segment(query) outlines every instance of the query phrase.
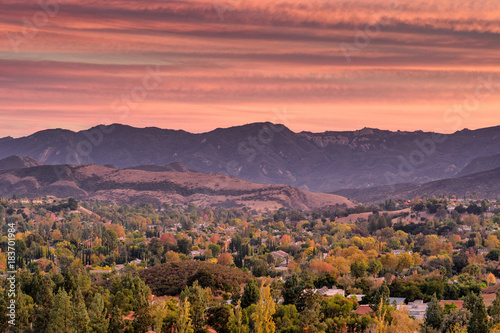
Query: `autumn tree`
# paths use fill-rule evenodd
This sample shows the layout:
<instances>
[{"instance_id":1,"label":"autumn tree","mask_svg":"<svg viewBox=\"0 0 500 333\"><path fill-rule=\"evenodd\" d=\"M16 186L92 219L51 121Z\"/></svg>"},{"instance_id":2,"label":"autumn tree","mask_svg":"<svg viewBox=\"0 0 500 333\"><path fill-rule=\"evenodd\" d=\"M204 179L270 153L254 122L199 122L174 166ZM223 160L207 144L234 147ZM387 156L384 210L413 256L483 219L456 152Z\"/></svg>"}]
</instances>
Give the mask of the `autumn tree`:
<instances>
[{"instance_id":1,"label":"autumn tree","mask_svg":"<svg viewBox=\"0 0 500 333\"><path fill-rule=\"evenodd\" d=\"M190 314L190 304L187 298L187 297L182 301L180 302L179 307L179 311L178 316L175 327L177 333L194 333L194 330L192 324L192 320Z\"/></svg>"},{"instance_id":2,"label":"autumn tree","mask_svg":"<svg viewBox=\"0 0 500 333\"><path fill-rule=\"evenodd\" d=\"M260 289L260 297L255 311L252 315L252 319L254 320L255 333L275 333L275 324L273 320L273 316L275 312L275 303L271 296L271 291L269 286L262 286Z\"/></svg>"}]
</instances>

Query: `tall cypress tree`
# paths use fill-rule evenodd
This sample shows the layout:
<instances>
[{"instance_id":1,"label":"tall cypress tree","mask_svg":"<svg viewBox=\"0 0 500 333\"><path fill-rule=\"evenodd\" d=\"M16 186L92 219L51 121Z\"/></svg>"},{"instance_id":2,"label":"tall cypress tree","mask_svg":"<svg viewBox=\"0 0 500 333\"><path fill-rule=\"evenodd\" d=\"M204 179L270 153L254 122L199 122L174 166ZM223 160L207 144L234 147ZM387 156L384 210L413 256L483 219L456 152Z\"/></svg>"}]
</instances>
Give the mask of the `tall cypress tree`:
<instances>
[{"instance_id":1,"label":"tall cypress tree","mask_svg":"<svg viewBox=\"0 0 500 333\"><path fill-rule=\"evenodd\" d=\"M443 311L437 299L435 293L428 305L427 309L426 309L424 326L426 327L430 327L436 329L440 329L441 326L443 321Z\"/></svg>"},{"instance_id":2,"label":"tall cypress tree","mask_svg":"<svg viewBox=\"0 0 500 333\"><path fill-rule=\"evenodd\" d=\"M76 329L78 333L89 333L89 325L90 321L85 303L85 302L80 289L78 288L75 295L73 302L74 314L74 320Z\"/></svg>"},{"instance_id":3,"label":"tall cypress tree","mask_svg":"<svg viewBox=\"0 0 500 333\"><path fill-rule=\"evenodd\" d=\"M488 314L487 314L483 298L471 292L466 298L463 306L471 312L471 317L468 324L467 329L469 333L488 333L489 329L488 324Z\"/></svg>"},{"instance_id":4,"label":"tall cypress tree","mask_svg":"<svg viewBox=\"0 0 500 333\"><path fill-rule=\"evenodd\" d=\"M74 312L72 304L69 296L64 289L61 288L55 297L53 306L50 312L50 316L48 325L47 332L52 333L77 333L74 323Z\"/></svg>"},{"instance_id":5,"label":"tall cypress tree","mask_svg":"<svg viewBox=\"0 0 500 333\"><path fill-rule=\"evenodd\" d=\"M107 310L105 309L104 302L100 293L96 293L92 302L90 306L89 312L90 324L91 331L97 333L107 333L108 328L109 324L109 320L107 317Z\"/></svg>"},{"instance_id":6,"label":"tall cypress tree","mask_svg":"<svg viewBox=\"0 0 500 333\"><path fill-rule=\"evenodd\" d=\"M490 326L494 326L500 323L500 290L496 292L496 297L492 304L488 309L488 313L490 316Z\"/></svg>"},{"instance_id":7,"label":"tall cypress tree","mask_svg":"<svg viewBox=\"0 0 500 333\"><path fill-rule=\"evenodd\" d=\"M50 314L53 304L54 300L53 289L54 283L48 275L43 276L40 274L36 274L32 282L32 289L35 293L34 296L35 306L34 310L35 316L35 321L33 324L33 328L35 332L47 332L49 322Z\"/></svg>"}]
</instances>

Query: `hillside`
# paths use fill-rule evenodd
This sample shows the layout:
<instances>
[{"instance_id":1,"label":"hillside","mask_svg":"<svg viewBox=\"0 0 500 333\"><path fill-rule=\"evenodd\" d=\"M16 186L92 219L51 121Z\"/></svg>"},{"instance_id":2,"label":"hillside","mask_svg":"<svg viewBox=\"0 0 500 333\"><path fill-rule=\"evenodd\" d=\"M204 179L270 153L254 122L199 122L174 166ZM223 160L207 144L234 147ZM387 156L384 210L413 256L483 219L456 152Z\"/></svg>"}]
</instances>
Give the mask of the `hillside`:
<instances>
[{"instance_id":1,"label":"hillside","mask_svg":"<svg viewBox=\"0 0 500 333\"><path fill-rule=\"evenodd\" d=\"M490 156L482 157L477 158L473 160L462 169L457 175L457 177L468 175L498 168L500 167L500 154Z\"/></svg>"},{"instance_id":2,"label":"hillside","mask_svg":"<svg viewBox=\"0 0 500 333\"><path fill-rule=\"evenodd\" d=\"M188 170L178 163L176 167L183 171L149 171L113 168L95 165L71 165L43 166L21 169L0 171L0 196L34 197L48 195L63 198L72 197L83 200L97 200L114 203L163 202L174 204L186 204L192 202L202 206L235 207L246 207L260 209L277 209L282 207L298 209L309 209L338 204L353 204L344 198L336 195L307 192L287 185L263 185L249 182L225 175L194 172Z\"/></svg>"},{"instance_id":3,"label":"hillside","mask_svg":"<svg viewBox=\"0 0 500 333\"><path fill-rule=\"evenodd\" d=\"M500 198L500 168L481 172L457 178L444 179L423 184L415 184L405 183L392 186L387 185L363 189L347 189L334 192L336 194L367 204L376 204L389 199L411 199L425 194L429 196L445 194L446 195L469 196L475 191L480 198L493 199Z\"/></svg>"},{"instance_id":4,"label":"hillside","mask_svg":"<svg viewBox=\"0 0 500 333\"><path fill-rule=\"evenodd\" d=\"M39 162L32 158L28 157L11 156L0 160L0 170L5 170L16 169L27 168L31 167L44 165L44 163Z\"/></svg>"},{"instance_id":5,"label":"hillside","mask_svg":"<svg viewBox=\"0 0 500 333\"><path fill-rule=\"evenodd\" d=\"M476 158L500 153L500 126L471 131L465 130L436 138L437 134L419 131L413 132L394 132L367 128L357 131L313 133L309 132L295 133L284 126L267 123L254 123L242 126L216 129L210 132L197 134L180 131L156 128L136 128L124 125L98 126L85 131L75 132L59 129L41 131L27 137L0 139L0 158L15 155L28 156L49 164L93 164L102 165L113 164L121 168L150 165L163 166L173 162L180 162L189 169L203 172L225 174L261 184L284 184L319 192L331 192L345 188L369 187L397 183L425 183L435 180L453 177ZM415 169L401 177L399 170L414 152L424 154L425 158ZM428 144L432 140L434 147Z\"/></svg>"},{"instance_id":6,"label":"hillside","mask_svg":"<svg viewBox=\"0 0 500 333\"><path fill-rule=\"evenodd\" d=\"M202 287L211 287L212 291L220 290L224 290L225 285L234 286L248 282L250 276L239 269L211 263L199 261L182 261L158 265L144 270L139 271L139 275L151 289L153 293L158 296L162 296L166 295L175 296L179 294L188 285L192 284L197 279Z\"/></svg>"}]
</instances>

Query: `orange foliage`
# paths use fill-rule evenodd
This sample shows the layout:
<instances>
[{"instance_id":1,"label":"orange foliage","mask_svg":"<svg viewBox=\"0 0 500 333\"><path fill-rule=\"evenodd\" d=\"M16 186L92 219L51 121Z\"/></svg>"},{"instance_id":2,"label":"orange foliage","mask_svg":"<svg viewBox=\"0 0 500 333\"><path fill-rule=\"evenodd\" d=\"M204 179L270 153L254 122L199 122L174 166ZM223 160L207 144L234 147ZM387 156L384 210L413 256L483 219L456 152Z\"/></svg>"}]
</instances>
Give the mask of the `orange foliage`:
<instances>
[{"instance_id":1,"label":"orange foliage","mask_svg":"<svg viewBox=\"0 0 500 333\"><path fill-rule=\"evenodd\" d=\"M222 253L220 253L217 259L218 264L225 265L231 265L233 262L233 257L230 253L224 252Z\"/></svg>"}]
</instances>

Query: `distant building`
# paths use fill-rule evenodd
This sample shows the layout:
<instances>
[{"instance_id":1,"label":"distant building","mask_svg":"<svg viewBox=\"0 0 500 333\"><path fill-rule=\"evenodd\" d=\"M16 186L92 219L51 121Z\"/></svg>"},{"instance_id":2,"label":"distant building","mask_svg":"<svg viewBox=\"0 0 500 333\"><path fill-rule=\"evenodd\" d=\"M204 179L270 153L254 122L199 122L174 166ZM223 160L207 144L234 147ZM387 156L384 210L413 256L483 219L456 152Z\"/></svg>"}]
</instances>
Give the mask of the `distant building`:
<instances>
[{"instance_id":1,"label":"distant building","mask_svg":"<svg viewBox=\"0 0 500 333\"><path fill-rule=\"evenodd\" d=\"M345 291L341 289L337 289L336 287L330 289L326 287L324 287L320 289L313 289L312 292L321 296L328 297L332 297L336 295L346 296L345 295Z\"/></svg>"},{"instance_id":2,"label":"distant building","mask_svg":"<svg viewBox=\"0 0 500 333\"><path fill-rule=\"evenodd\" d=\"M428 305L428 304L423 302L423 300L415 300L414 302L410 302L406 307L408 311L410 316L412 316L416 319L424 319L425 313L427 309Z\"/></svg>"}]
</instances>

